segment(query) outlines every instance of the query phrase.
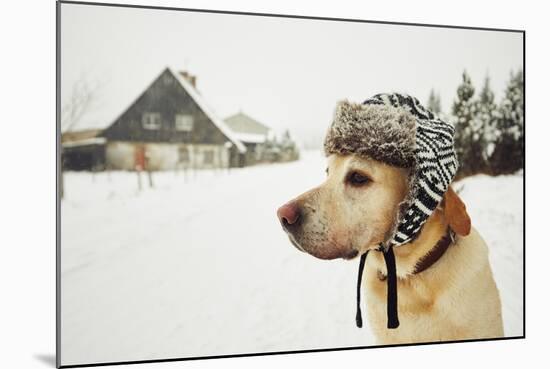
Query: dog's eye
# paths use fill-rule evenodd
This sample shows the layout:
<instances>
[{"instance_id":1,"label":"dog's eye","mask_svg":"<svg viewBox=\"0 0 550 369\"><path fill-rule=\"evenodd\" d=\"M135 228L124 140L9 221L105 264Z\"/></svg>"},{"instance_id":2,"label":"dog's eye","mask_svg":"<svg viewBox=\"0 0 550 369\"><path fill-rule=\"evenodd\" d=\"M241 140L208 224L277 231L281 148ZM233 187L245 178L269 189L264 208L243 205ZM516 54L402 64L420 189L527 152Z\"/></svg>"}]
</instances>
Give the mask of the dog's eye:
<instances>
[{"instance_id":1,"label":"dog's eye","mask_svg":"<svg viewBox=\"0 0 550 369\"><path fill-rule=\"evenodd\" d=\"M370 182L370 178L360 173L356 172L351 172L348 177L348 182L352 185L357 186L361 186L366 184Z\"/></svg>"}]
</instances>

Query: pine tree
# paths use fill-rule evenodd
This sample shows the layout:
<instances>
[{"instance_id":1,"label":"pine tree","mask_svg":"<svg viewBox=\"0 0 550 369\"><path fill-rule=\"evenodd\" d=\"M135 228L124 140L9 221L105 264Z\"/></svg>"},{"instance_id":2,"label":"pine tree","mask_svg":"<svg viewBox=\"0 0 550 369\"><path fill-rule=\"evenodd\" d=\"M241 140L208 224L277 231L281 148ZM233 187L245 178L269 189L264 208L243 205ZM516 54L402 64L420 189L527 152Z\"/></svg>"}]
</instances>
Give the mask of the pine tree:
<instances>
[{"instance_id":1,"label":"pine tree","mask_svg":"<svg viewBox=\"0 0 550 369\"><path fill-rule=\"evenodd\" d=\"M460 165L459 170L458 177L464 177L476 173L480 155L482 151L478 146L474 140L474 133L471 126L475 112L475 103L473 98L475 91L470 78L465 70L462 75L462 82L457 89L457 95L453 103L452 110L452 114L454 117L455 131L455 145Z\"/></svg>"},{"instance_id":2,"label":"pine tree","mask_svg":"<svg viewBox=\"0 0 550 369\"><path fill-rule=\"evenodd\" d=\"M283 132L282 136L281 141L283 145L288 144L292 142L289 130L287 129Z\"/></svg>"},{"instance_id":3,"label":"pine tree","mask_svg":"<svg viewBox=\"0 0 550 369\"><path fill-rule=\"evenodd\" d=\"M432 112L438 116L441 112L441 105L440 98L439 94L435 93L434 89L431 89L427 104L427 108Z\"/></svg>"},{"instance_id":4,"label":"pine tree","mask_svg":"<svg viewBox=\"0 0 550 369\"><path fill-rule=\"evenodd\" d=\"M496 123L497 137L494 151L491 160L492 165L496 174L512 173L523 168L524 164L523 160L524 154L524 129L523 78L523 70L520 70L516 73L512 72L502 100L498 109L498 117Z\"/></svg>"},{"instance_id":5,"label":"pine tree","mask_svg":"<svg viewBox=\"0 0 550 369\"><path fill-rule=\"evenodd\" d=\"M282 152L283 152L284 160L290 161L293 160L297 160L299 157L299 153L296 144L292 139L292 138L288 129L286 130L285 130L281 138L281 144L280 144Z\"/></svg>"},{"instance_id":6,"label":"pine tree","mask_svg":"<svg viewBox=\"0 0 550 369\"><path fill-rule=\"evenodd\" d=\"M481 157L479 158L483 160L484 172L489 172L490 170L489 159L494 151L497 137L496 121L497 115L497 107L494 101L494 94L490 86L490 79L487 75L477 100L475 103L475 112L472 125L473 139L475 141L479 141L479 144L482 148Z\"/></svg>"}]
</instances>

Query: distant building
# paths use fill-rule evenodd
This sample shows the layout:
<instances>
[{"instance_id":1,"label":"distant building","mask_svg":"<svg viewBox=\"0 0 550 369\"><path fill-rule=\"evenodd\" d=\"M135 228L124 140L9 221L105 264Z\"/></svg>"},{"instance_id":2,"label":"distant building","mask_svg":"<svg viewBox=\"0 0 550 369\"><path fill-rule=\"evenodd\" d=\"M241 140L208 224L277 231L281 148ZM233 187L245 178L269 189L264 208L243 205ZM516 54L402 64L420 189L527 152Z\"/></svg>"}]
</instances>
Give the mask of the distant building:
<instances>
[{"instance_id":1,"label":"distant building","mask_svg":"<svg viewBox=\"0 0 550 369\"><path fill-rule=\"evenodd\" d=\"M176 72L167 67L124 112L105 129L94 131L65 132L62 136L62 154L64 168L72 170L99 170L104 169L141 170L162 170L182 168L215 168L238 167L246 165L246 147L226 124L213 113L195 87L197 78L185 72Z\"/></svg>"},{"instance_id":2,"label":"distant building","mask_svg":"<svg viewBox=\"0 0 550 369\"><path fill-rule=\"evenodd\" d=\"M177 72L167 67L107 128L63 132L61 139L63 168L70 170L88 170L95 171L107 169L122 170L146 170L197 169L242 167L263 162L273 162L295 160L299 157L298 150L287 131L279 143L270 128L241 112L223 120L216 116L196 89L196 77L186 72Z\"/></svg>"},{"instance_id":3,"label":"distant building","mask_svg":"<svg viewBox=\"0 0 550 369\"><path fill-rule=\"evenodd\" d=\"M247 115L241 112L240 112L225 119L225 121L228 126L233 132L235 137L243 143L247 150L245 156L245 160L247 164L253 164L267 161L266 150L268 146L268 141L273 138L273 133L270 128Z\"/></svg>"}]
</instances>

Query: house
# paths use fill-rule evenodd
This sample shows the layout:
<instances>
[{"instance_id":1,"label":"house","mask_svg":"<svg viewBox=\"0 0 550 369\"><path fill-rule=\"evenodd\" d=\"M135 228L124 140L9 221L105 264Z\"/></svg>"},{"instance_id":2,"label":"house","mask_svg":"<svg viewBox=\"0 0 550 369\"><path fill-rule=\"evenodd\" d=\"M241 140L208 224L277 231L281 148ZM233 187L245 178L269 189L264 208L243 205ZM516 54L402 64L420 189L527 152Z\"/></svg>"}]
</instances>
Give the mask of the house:
<instances>
[{"instance_id":1,"label":"house","mask_svg":"<svg viewBox=\"0 0 550 369\"><path fill-rule=\"evenodd\" d=\"M109 169L132 170L155 170L240 167L246 165L246 147L236 136L223 120L216 116L196 89L196 77L184 72L177 72L167 67L131 105L126 108L107 128L96 131L65 132L62 136L62 154L64 168L72 170L92 170Z\"/></svg>"},{"instance_id":2,"label":"house","mask_svg":"<svg viewBox=\"0 0 550 369\"><path fill-rule=\"evenodd\" d=\"M295 142L291 137L289 131L285 130L282 135L278 138L270 128L247 115L241 112L224 119L229 127L234 133L235 137L241 141L247 149L245 156L245 162L249 165L260 163L287 162L299 159L299 150Z\"/></svg>"},{"instance_id":3,"label":"house","mask_svg":"<svg viewBox=\"0 0 550 369\"><path fill-rule=\"evenodd\" d=\"M253 164L268 161L266 154L269 144L269 140L273 138L273 133L270 128L247 115L241 112L240 112L225 119L226 124L233 132L235 137L243 143L247 150L245 156L245 162L248 164Z\"/></svg>"}]
</instances>

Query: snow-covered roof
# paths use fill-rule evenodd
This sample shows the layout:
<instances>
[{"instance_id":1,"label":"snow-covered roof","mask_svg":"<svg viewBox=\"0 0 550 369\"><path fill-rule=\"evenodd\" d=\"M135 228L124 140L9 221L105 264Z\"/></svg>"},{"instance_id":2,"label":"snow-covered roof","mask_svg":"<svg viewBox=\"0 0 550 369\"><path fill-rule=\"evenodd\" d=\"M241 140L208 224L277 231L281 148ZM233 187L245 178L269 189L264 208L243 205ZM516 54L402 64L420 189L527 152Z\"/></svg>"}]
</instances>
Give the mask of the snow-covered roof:
<instances>
[{"instance_id":1,"label":"snow-covered roof","mask_svg":"<svg viewBox=\"0 0 550 369\"><path fill-rule=\"evenodd\" d=\"M270 128L256 120L252 118L246 114L240 112L233 115L224 119L224 120L232 131L236 133L257 134L261 134L265 136L269 135Z\"/></svg>"},{"instance_id":2,"label":"snow-covered roof","mask_svg":"<svg viewBox=\"0 0 550 369\"><path fill-rule=\"evenodd\" d=\"M94 145L102 145L106 143L106 138L102 137L92 137L94 138L89 138L75 141L71 141L62 143L62 147L67 148L72 147L76 147Z\"/></svg>"},{"instance_id":3,"label":"snow-covered roof","mask_svg":"<svg viewBox=\"0 0 550 369\"><path fill-rule=\"evenodd\" d=\"M267 139L267 135L262 134L248 133L234 133L235 137L241 141L245 143L264 143Z\"/></svg>"},{"instance_id":4,"label":"snow-covered roof","mask_svg":"<svg viewBox=\"0 0 550 369\"><path fill-rule=\"evenodd\" d=\"M169 72L171 73L180 84L199 106L204 113L217 127L226 137L230 139L240 152L242 153L246 152L246 148L241 141L237 138L232 130L227 126L225 122L214 113L204 100L203 98L189 82L178 72L169 67L168 68Z\"/></svg>"}]
</instances>

